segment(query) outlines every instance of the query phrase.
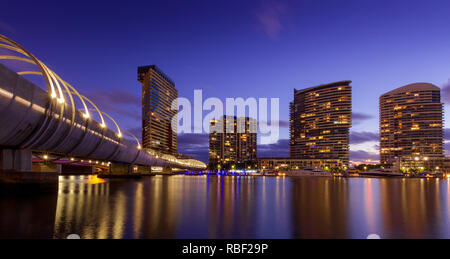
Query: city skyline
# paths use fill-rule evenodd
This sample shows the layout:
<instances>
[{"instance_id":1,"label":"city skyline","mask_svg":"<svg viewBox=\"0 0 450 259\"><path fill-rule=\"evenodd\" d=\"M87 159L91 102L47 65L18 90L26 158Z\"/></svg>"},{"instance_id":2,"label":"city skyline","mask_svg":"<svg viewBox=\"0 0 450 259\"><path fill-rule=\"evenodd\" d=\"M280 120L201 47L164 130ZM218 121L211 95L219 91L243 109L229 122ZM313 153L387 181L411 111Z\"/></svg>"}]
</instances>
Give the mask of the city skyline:
<instances>
[{"instance_id":1,"label":"city skyline","mask_svg":"<svg viewBox=\"0 0 450 259\"><path fill-rule=\"evenodd\" d=\"M277 256L298 253L299 247L288 243L309 239L450 239L450 50L449 45L450 1L440 0L177 0L87 1L26 0L4 3L0 24L0 205L0 239L141 239L159 241L150 250L176 256Z\"/></svg>"},{"instance_id":2,"label":"city skyline","mask_svg":"<svg viewBox=\"0 0 450 259\"><path fill-rule=\"evenodd\" d=\"M64 21L50 15L43 19L36 19L36 15L49 14L52 10L51 3L40 3L33 12L12 3L0 21L0 34L9 35L23 43L32 42L37 30L45 35L32 48L33 53L46 57L45 63L53 67L70 82L75 83L97 103L113 115L125 128L134 129L140 127L139 106L133 102L140 99L139 85L135 80L135 69L139 64L156 63L176 81L180 97L191 98L193 88L204 88L205 95L218 98L259 96L268 97L280 97L281 141L271 145L258 145L259 157L274 156L284 149L287 155L289 133L288 129L289 103L293 89L303 89L314 85L346 79L353 80L353 123L350 136L350 159L378 158L378 97L383 93L410 83L427 82L441 87L443 103L449 100L448 81L449 60L441 59L450 53L446 44L449 40L445 29L450 22L445 11L448 3L432 2L425 5L413 1L389 3L380 1L358 5L336 5L331 2L317 4L307 1L299 3L292 1L251 1L239 4L239 11L233 11L238 2L217 3L202 2L210 12L208 16L180 1L174 1L175 5L172 9L157 1L153 6L157 17L143 21L135 5L107 5L105 14L82 12L82 5L73 4ZM204 160L208 157L207 134L199 135L179 135L180 152L190 154ZM115 14L119 14L120 26L112 26L104 31L89 21L101 18L106 22L114 23ZM152 27L161 38L145 36L145 27ZM20 20L12 14L19 11L30 19ZM75 21L70 17L84 13L85 21ZM90 38L89 43L84 42L82 38ZM236 29L235 23L244 25ZM112 35L123 34L119 39ZM159 30L158 25L168 25ZM48 28L43 32L37 28ZM210 19L215 13L217 18ZM198 152L200 146L204 152ZM84 65L87 59L89 66Z\"/></svg>"}]
</instances>

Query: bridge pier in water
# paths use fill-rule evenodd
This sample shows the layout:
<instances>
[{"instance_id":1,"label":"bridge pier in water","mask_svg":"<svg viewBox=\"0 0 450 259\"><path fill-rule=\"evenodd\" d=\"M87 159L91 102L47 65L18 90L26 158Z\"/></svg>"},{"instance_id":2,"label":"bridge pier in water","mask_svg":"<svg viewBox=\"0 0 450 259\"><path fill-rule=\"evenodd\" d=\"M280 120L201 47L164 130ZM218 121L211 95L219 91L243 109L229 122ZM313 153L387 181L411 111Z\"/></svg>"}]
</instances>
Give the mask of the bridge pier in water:
<instances>
[{"instance_id":1,"label":"bridge pier in water","mask_svg":"<svg viewBox=\"0 0 450 259\"><path fill-rule=\"evenodd\" d=\"M38 163L33 163L32 167L32 171L41 173L44 172L48 172L57 173L58 175L62 174L62 166L61 164L57 164L50 162L36 162Z\"/></svg>"},{"instance_id":2,"label":"bridge pier in water","mask_svg":"<svg viewBox=\"0 0 450 259\"><path fill-rule=\"evenodd\" d=\"M30 150L8 149L0 149L0 157L1 171L9 171L28 172L32 171L32 153Z\"/></svg>"},{"instance_id":3,"label":"bridge pier in water","mask_svg":"<svg viewBox=\"0 0 450 259\"><path fill-rule=\"evenodd\" d=\"M108 171L99 173L100 178L101 177L106 177L104 178L111 177L118 178L125 177L123 178L132 177L148 176L152 175L151 166L145 166L137 165L122 163L111 163Z\"/></svg>"},{"instance_id":4,"label":"bridge pier in water","mask_svg":"<svg viewBox=\"0 0 450 259\"><path fill-rule=\"evenodd\" d=\"M168 167L164 167L162 168L162 172L161 174L169 175L173 174L172 168Z\"/></svg>"},{"instance_id":5,"label":"bridge pier in water","mask_svg":"<svg viewBox=\"0 0 450 259\"><path fill-rule=\"evenodd\" d=\"M45 170L34 171L35 167L32 163L32 153L30 150L12 149L0 149L0 186L1 191L9 192L18 190L25 191L55 191L58 187L58 172L54 170L49 171ZM22 186L26 188L16 188Z\"/></svg>"}]
</instances>

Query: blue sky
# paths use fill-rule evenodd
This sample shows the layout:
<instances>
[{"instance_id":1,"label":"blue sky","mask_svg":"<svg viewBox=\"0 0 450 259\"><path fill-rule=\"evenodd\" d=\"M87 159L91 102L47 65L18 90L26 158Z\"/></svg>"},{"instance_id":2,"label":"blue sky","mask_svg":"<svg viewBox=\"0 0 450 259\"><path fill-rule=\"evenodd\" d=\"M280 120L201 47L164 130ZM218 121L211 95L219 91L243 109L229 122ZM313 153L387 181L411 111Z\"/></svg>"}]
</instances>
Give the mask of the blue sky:
<instances>
[{"instance_id":1,"label":"blue sky","mask_svg":"<svg viewBox=\"0 0 450 259\"><path fill-rule=\"evenodd\" d=\"M450 81L450 1L388 1L380 0L336 1L290 0L282 1L258 0L234 1L169 0L161 1L144 1L31 1L9 2L3 9L0 19L0 32L19 42L64 78L114 116L122 127L138 132L140 111L140 87L136 77L136 68L141 65L156 64L176 82L180 97L192 98L194 89L203 89L204 98L217 97L224 100L228 97L280 97L280 120L288 121L288 104L292 98L294 88L299 89L340 80L352 80L354 121L352 129L351 158L355 160L367 157L377 158L378 110L378 98L382 93L412 82L428 82L444 88ZM182 135L178 151L194 155L204 160L207 156L207 137L198 135ZM261 145L258 152L262 156L287 155L287 140L282 140L271 145ZM282 127L281 138L288 139L288 128Z\"/></svg>"}]
</instances>

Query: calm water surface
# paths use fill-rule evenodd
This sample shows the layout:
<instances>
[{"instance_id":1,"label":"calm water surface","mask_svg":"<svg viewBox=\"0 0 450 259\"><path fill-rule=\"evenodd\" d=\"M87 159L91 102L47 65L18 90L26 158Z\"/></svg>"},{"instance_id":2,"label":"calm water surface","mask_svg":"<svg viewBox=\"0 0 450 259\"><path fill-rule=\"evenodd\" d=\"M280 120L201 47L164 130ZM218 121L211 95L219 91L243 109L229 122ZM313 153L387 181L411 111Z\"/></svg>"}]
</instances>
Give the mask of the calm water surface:
<instances>
[{"instance_id":1,"label":"calm water surface","mask_svg":"<svg viewBox=\"0 0 450 259\"><path fill-rule=\"evenodd\" d=\"M138 179L99 181L91 176L60 176L58 193L0 196L0 237L15 238L27 237L36 238L64 238L73 232L84 238L364 238L373 232L384 238L450 238L450 184L449 180L429 179L333 178L246 177L228 176L189 176L180 175L149 177Z\"/></svg>"}]
</instances>

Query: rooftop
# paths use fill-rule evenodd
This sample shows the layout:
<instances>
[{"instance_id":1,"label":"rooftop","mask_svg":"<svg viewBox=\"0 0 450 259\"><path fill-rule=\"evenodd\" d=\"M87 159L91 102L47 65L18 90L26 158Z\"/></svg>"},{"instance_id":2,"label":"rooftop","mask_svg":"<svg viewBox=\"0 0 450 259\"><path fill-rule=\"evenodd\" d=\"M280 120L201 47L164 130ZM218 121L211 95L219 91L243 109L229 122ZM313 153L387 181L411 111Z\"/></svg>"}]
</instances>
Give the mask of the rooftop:
<instances>
[{"instance_id":1,"label":"rooftop","mask_svg":"<svg viewBox=\"0 0 450 259\"><path fill-rule=\"evenodd\" d=\"M173 80L163 72L162 71L160 68L155 65L150 65L146 66L139 66L138 69L138 78L140 78L140 74L145 73L146 73L151 69L152 69L158 73L161 76L170 83L175 86L175 84Z\"/></svg>"},{"instance_id":2,"label":"rooftop","mask_svg":"<svg viewBox=\"0 0 450 259\"><path fill-rule=\"evenodd\" d=\"M381 96L388 95L397 94L401 93L419 91L431 91L435 90L436 91L440 91L440 88L432 84L428 83L412 83L414 84L409 84L395 89L384 94Z\"/></svg>"},{"instance_id":3,"label":"rooftop","mask_svg":"<svg viewBox=\"0 0 450 259\"><path fill-rule=\"evenodd\" d=\"M331 87L342 86L346 86L351 85L349 84L353 82L349 80L344 80L342 81L341 81L330 83L320 85L307 88L298 90L296 89L294 89L294 94L303 92L307 92L309 91L321 89Z\"/></svg>"}]
</instances>

